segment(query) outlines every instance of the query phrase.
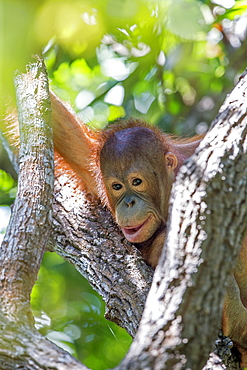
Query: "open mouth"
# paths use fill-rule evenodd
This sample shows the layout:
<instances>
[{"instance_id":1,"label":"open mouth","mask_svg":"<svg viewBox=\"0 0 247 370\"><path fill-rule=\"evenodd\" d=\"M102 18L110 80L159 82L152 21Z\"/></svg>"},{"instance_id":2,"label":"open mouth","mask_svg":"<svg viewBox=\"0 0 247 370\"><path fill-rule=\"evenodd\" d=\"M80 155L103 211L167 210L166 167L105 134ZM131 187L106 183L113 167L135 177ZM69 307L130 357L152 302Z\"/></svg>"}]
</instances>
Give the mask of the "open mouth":
<instances>
[{"instance_id":1,"label":"open mouth","mask_svg":"<svg viewBox=\"0 0 247 370\"><path fill-rule=\"evenodd\" d=\"M132 226L131 227L129 226L123 227L121 228L127 240L133 243L138 242L137 238L138 240L142 231L141 231L144 226L145 226L148 221L150 217L148 217L144 222L138 225Z\"/></svg>"},{"instance_id":2,"label":"open mouth","mask_svg":"<svg viewBox=\"0 0 247 370\"><path fill-rule=\"evenodd\" d=\"M132 235L136 233L136 232L140 230L145 222L141 224L141 225L133 227L125 227L121 229L127 234Z\"/></svg>"}]
</instances>

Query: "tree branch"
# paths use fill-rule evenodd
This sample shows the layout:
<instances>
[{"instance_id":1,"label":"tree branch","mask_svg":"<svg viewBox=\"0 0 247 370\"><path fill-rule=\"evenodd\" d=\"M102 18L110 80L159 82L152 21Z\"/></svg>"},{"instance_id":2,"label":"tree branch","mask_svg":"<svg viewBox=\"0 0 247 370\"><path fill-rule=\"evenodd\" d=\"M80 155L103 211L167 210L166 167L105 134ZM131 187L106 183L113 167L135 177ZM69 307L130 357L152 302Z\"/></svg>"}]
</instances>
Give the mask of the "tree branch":
<instances>
[{"instance_id":1,"label":"tree branch","mask_svg":"<svg viewBox=\"0 0 247 370\"><path fill-rule=\"evenodd\" d=\"M19 317L27 315L30 294L38 273L44 249L51 229L49 219L52 203L53 179L53 150L51 122L51 114L46 74L41 61L39 63L31 65L26 75L16 77L17 100L19 107L19 118L21 129L21 147L19 157L19 164L20 170L18 192L14 206L11 220L1 247L0 264L2 270L1 289L1 308L5 313Z\"/></svg>"},{"instance_id":2,"label":"tree branch","mask_svg":"<svg viewBox=\"0 0 247 370\"><path fill-rule=\"evenodd\" d=\"M126 329L131 336L135 335L142 315L147 295L151 285L153 275L153 271L142 259L138 251L125 240L113 220L109 211L105 209L99 204L88 200L83 193L72 180L68 181L67 176L63 175L56 180L53 219L53 237L50 243L50 248L74 265L79 272L88 280L91 285L103 298L106 304L106 317Z\"/></svg>"},{"instance_id":3,"label":"tree branch","mask_svg":"<svg viewBox=\"0 0 247 370\"><path fill-rule=\"evenodd\" d=\"M21 141L19 160L19 166L20 170L18 192L14 206L12 216L5 237L1 246L0 263L0 325L1 329L0 342L0 368L5 370L20 367L27 369L68 369L85 370L86 368L68 354L47 340L34 329L29 299L31 291L37 276L44 250L46 246L51 229L51 218L53 187L53 143L51 121L51 114L47 75L43 62L39 59L38 62L30 65L26 74L17 76L16 80L17 98L19 114Z\"/></svg>"},{"instance_id":4,"label":"tree branch","mask_svg":"<svg viewBox=\"0 0 247 370\"><path fill-rule=\"evenodd\" d=\"M112 220L109 212L85 196L66 171L56 179L53 206L52 233L50 233L49 214L51 205L52 177L52 157L51 130L44 122L49 119L49 106L41 103L47 98L47 80L45 84L45 93L36 79L44 76L34 73L37 66L33 65L28 72L29 82L22 76L18 83L19 106L20 120L24 122L21 137L23 144L21 151L19 190L11 222L3 243L0 257L2 293L1 301L0 322L3 329L0 338L0 366L3 361L5 370L18 363L30 369L87 369L76 360L46 340L24 319L24 326L20 320L30 315L29 304L29 295L36 276L45 245L49 237L49 246L73 264L103 297L107 305L107 317L126 329L131 335L135 335L142 313L145 300L152 278L152 271L142 260L136 249L127 243ZM189 368L197 370L202 368L208 356L220 322L222 305L227 278L231 273L246 226L247 205L246 200L246 132L246 104L245 97L247 80L244 76L223 106L221 112L199 150L181 170L173 190L170 226L166 244L155 277L141 324L129 353L118 369L161 369L180 369ZM206 369L215 369L217 360L212 356ZM29 127L24 123L31 122L33 137L28 132ZM9 335L15 331L16 341Z\"/></svg>"},{"instance_id":5,"label":"tree branch","mask_svg":"<svg viewBox=\"0 0 247 370\"><path fill-rule=\"evenodd\" d=\"M231 274L247 227L247 137L246 101L247 85L247 76L244 76L226 100L210 130L196 153L180 171L172 193L172 206L170 212L169 231L160 262L155 272L154 279L147 301L142 321L134 342L127 356L119 368L124 369L160 369L161 362L164 369L200 369L204 366L213 342L216 338L222 315L222 307L228 278Z\"/></svg>"}]
</instances>

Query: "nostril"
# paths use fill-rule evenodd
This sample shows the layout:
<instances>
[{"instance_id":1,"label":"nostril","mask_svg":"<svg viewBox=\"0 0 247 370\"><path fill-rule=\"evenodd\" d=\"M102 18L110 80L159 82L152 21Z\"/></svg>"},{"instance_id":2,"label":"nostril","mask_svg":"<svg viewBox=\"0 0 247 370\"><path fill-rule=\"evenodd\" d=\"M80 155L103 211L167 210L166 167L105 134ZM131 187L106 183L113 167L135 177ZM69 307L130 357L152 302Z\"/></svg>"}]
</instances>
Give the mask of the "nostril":
<instances>
[{"instance_id":1,"label":"nostril","mask_svg":"<svg viewBox=\"0 0 247 370\"><path fill-rule=\"evenodd\" d=\"M134 201L133 197L125 197L125 200L124 200L127 206L129 207L133 207L135 204L135 199Z\"/></svg>"}]
</instances>

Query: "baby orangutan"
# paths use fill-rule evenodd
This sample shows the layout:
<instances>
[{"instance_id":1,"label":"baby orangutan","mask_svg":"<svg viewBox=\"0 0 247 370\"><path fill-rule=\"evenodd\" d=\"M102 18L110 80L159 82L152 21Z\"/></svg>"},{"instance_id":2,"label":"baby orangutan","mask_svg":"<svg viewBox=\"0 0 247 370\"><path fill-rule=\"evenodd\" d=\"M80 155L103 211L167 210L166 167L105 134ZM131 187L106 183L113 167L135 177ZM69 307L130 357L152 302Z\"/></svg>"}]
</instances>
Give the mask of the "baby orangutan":
<instances>
[{"instance_id":1,"label":"baby orangutan","mask_svg":"<svg viewBox=\"0 0 247 370\"><path fill-rule=\"evenodd\" d=\"M189 139L175 139L163 133L158 129L138 120L131 120L110 125L104 130L97 132L92 131L78 119L70 107L61 102L52 92L51 97L54 132L54 143L57 154L56 171L63 173L68 165L83 183L84 189L94 197L99 199L111 210L116 222L120 227L126 239L137 246L146 262L154 268L156 267L161 253L165 238L169 199L172 185L179 169L186 159L192 155L203 137L196 137ZM223 313L223 332L232 339L242 355L242 365L247 367L247 242L245 238L235 269L228 286Z\"/></svg>"},{"instance_id":2,"label":"baby orangutan","mask_svg":"<svg viewBox=\"0 0 247 370\"><path fill-rule=\"evenodd\" d=\"M157 130L140 121L131 120L122 124L113 125L113 129L105 130L103 143L98 150L98 161L97 165L100 169L99 194L101 199L108 205L123 233L127 240L136 245L141 252L145 261L155 269L158 262L164 242L169 201L171 189L177 171L183 162L195 149L199 143L198 137L193 141L189 140L181 144L177 141L171 139Z\"/></svg>"},{"instance_id":3,"label":"baby orangutan","mask_svg":"<svg viewBox=\"0 0 247 370\"><path fill-rule=\"evenodd\" d=\"M181 141L170 137L140 121L131 120L120 124L116 124L110 129L103 131L101 143L98 148L96 156L96 171L98 175L98 193L101 199L110 209L127 240L135 245L140 251L145 261L155 269L157 265L164 243L170 193L177 172L186 158L192 155L203 137L197 137ZM223 332L233 340L241 354L241 365L247 367L247 309L247 237L243 244L234 273L229 282L223 312Z\"/></svg>"}]
</instances>

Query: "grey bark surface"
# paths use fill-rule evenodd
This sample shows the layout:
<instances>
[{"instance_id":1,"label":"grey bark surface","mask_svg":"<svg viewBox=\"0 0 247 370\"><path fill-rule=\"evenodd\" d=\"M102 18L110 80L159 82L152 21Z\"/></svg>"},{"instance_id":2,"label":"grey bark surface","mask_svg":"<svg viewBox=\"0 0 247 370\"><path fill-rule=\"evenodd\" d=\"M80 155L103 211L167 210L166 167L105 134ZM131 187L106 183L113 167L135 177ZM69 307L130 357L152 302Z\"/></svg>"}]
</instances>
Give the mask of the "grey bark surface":
<instances>
[{"instance_id":1,"label":"grey bark surface","mask_svg":"<svg viewBox=\"0 0 247 370\"><path fill-rule=\"evenodd\" d=\"M37 277L41 261L51 230L51 226L53 183L53 146L50 103L48 87L48 81L43 63L40 59L38 62L30 65L25 75L18 75L16 79L17 101L19 108L19 116L21 139L21 144L19 156L19 178L18 191L11 218L5 237L1 246L0 263L0 368L4 370L21 369L71 369L87 369L83 365L43 337L33 326L33 319L30 307L30 294Z\"/></svg>"},{"instance_id":2,"label":"grey bark surface","mask_svg":"<svg viewBox=\"0 0 247 370\"><path fill-rule=\"evenodd\" d=\"M135 339L125 359L116 369L200 369L215 370L226 368L213 352L205 365L220 326L222 307L227 279L230 274L237 256L242 238L246 231L247 206L246 201L247 166L246 155L246 104L247 78L243 76L236 88L228 97L212 127L197 152L180 171L173 190L168 235L160 262L155 272L153 284L147 300L143 318L141 318L152 279L153 272L143 261L135 248L125 241L107 210L86 197L66 173L55 179L53 203L53 215L51 219L52 187L52 145L49 102L47 82L43 66L31 66L27 74L28 78L22 75L18 90L20 119L22 124L19 191L10 225L1 248L0 265L1 298L0 323L2 327L0 338L0 369L11 369L17 366L27 369L87 369L67 353L45 339L33 327L29 303L29 295L37 274L44 249L46 245L74 265L81 274L85 276L106 302L106 316L127 330ZM218 339L218 354L224 353L231 370L239 365L229 352L230 341ZM32 132L25 128L25 122L31 124Z\"/></svg>"},{"instance_id":3,"label":"grey bark surface","mask_svg":"<svg viewBox=\"0 0 247 370\"><path fill-rule=\"evenodd\" d=\"M51 228L50 223L52 202L51 197L53 190L53 150L51 120L51 113L46 78L40 60L39 65L34 64L30 66L28 73L22 77L18 75L16 79L17 101L19 108L19 119L21 127L21 138L22 144L19 155L19 167L20 171L17 196L9 226L1 247L0 263L1 269L1 309L9 315L19 316L28 314L29 309L29 296L34 285Z\"/></svg>"},{"instance_id":4,"label":"grey bark surface","mask_svg":"<svg viewBox=\"0 0 247 370\"><path fill-rule=\"evenodd\" d=\"M53 209L53 238L50 242L50 248L74 265L79 272L88 280L91 285L102 297L106 304L106 318L124 328L133 338L137 330L143 311L147 295L151 285L153 275L153 271L142 259L138 251L126 241L120 233L109 212L99 204L88 200L86 196L73 183L64 176L55 181L55 195Z\"/></svg>"},{"instance_id":5,"label":"grey bark surface","mask_svg":"<svg viewBox=\"0 0 247 370\"><path fill-rule=\"evenodd\" d=\"M247 105L246 99L247 79L245 74L225 101L211 129L196 152L181 169L172 191L169 228L167 239L159 264L156 270L144 313L138 332L128 354L119 368L124 369L201 369L204 365L217 335L217 331L221 321L222 309L227 281L231 273L239 251L243 237L246 233L247 219L247 121L246 117Z\"/></svg>"}]
</instances>

